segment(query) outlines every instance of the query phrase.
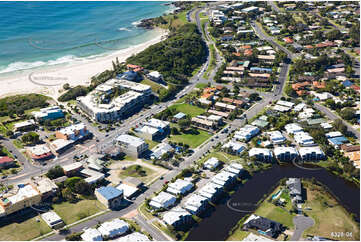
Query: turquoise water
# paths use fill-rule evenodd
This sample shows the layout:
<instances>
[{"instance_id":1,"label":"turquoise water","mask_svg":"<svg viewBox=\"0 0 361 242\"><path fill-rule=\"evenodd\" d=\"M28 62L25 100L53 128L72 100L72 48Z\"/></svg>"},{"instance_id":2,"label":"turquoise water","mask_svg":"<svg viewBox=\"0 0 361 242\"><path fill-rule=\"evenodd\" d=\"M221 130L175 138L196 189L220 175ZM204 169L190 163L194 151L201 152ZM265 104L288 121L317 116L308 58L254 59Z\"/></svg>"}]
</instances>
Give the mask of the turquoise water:
<instances>
[{"instance_id":1,"label":"turquoise water","mask_svg":"<svg viewBox=\"0 0 361 242\"><path fill-rule=\"evenodd\" d=\"M142 43L155 37L159 33L151 31L136 27L135 24L142 19L159 16L171 10L171 6L166 6L164 2L0 2L0 73L7 73L20 70L69 62L86 58L91 58Z\"/></svg>"}]
</instances>

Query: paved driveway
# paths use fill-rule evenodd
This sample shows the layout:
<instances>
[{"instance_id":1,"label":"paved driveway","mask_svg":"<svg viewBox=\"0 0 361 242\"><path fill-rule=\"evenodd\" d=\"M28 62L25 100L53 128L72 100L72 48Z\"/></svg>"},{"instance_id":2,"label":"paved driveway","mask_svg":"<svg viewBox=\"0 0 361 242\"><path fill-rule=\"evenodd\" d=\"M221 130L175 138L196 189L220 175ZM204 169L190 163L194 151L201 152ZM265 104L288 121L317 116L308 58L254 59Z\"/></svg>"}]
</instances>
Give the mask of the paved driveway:
<instances>
[{"instance_id":1,"label":"paved driveway","mask_svg":"<svg viewBox=\"0 0 361 242\"><path fill-rule=\"evenodd\" d=\"M304 215L298 215L293 218L293 222L295 226L295 230L290 240L293 241L299 241L304 231L305 230L314 225L314 221L312 218L303 216Z\"/></svg>"}]
</instances>

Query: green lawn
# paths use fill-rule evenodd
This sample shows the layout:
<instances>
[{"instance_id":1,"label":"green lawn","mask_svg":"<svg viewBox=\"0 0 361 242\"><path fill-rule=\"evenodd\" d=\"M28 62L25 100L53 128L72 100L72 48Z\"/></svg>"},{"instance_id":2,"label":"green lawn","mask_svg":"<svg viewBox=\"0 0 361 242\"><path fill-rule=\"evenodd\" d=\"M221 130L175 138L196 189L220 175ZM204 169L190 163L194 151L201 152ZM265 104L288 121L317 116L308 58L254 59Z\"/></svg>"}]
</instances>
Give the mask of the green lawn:
<instances>
[{"instance_id":1,"label":"green lawn","mask_svg":"<svg viewBox=\"0 0 361 242\"><path fill-rule=\"evenodd\" d=\"M102 211L106 209L105 206L98 201L96 200L81 200L76 203L64 202L63 202L59 204L53 204L52 206L54 210L63 220L67 225L71 224L79 220L87 217Z\"/></svg>"},{"instance_id":2,"label":"green lawn","mask_svg":"<svg viewBox=\"0 0 361 242\"><path fill-rule=\"evenodd\" d=\"M358 223L354 221L348 212L321 186L315 184L310 181L303 181L304 186L307 192L307 200L304 206L312 209L310 210L305 210L305 212L308 216L313 218L316 224L304 232L304 236L308 234L321 236L333 239L342 240L347 240L360 241L360 228ZM344 233L344 236L337 238L332 238L331 235L332 232L340 232ZM345 236L347 232L348 236Z\"/></svg>"},{"instance_id":3,"label":"green lawn","mask_svg":"<svg viewBox=\"0 0 361 242\"><path fill-rule=\"evenodd\" d=\"M175 104L168 108L177 110L177 112L181 112L191 116L192 117L194 117L204 113L205 111L204 109L196 106L185 103L181 104Z\"/></svg>"},{"instance_id":4,"label":"green lawn","mask_svg":"<svg viewBox=\"0 0 361 242\"><path fill-rule=\"evenodd\" d=\"M241 241L245 238L250 234L250 232L244 231L240 230L242 229L237 228L235 232L225 240L228 241Z\"/></svg>"},{"instance_id":5,"label":"green lawn","mask_svg":"<svg viewBox=\"0 0 361 242\"><path fill-rule=\"evenodd\" d=\"M185 144L188 144L191 148L195 148L197 147L207 140L207 139L212 136L207 132L202 130L199 130L198 128L199 134L193 135L195 134L187 134L183 133L178 135L172 135L169 139L173 142L177 142L177 143L181 142Z\"/></svg>"},{"instance_id":6,"label":"green lawn","mask_svg":"<svg viewBox=\"0 0 361 242\"><path fill-rule=\"evenodd\" d=\"M12 141L14 142L13 143L15 147L19 149L23 149L24 147L24 145L20 140L16 139Z\"/></svg>"},{"instance_id":7,"label":"green lawn","mask_svg":"<svg viewBox=\"0 0 361 242\"><path fill-rule=\"evenodd\" d=\"M158 92L162 89L166 89L159 84L148 79L144 79L140 82L143 84L151 86L151 88L154 93L160 93Z\"/></svg>"},{"instance_id":8,"label":"green lawn","mask_svg":"<svg viewBox=\"0 0 361 242\"><path fill-rule=\"evenodd\" d=\"M258 215L275 221L280 223L289 228L292 229L294 228L293 221L294 214L289 213L287 209L288 209L292 208L288 194L283 192L281 195L281 197L286 199L288 202L286 206L284 209L273 204L267 201L271 196L279 191L281 187L277 185L277 187L260 205L254 213Z\"/></svg>"},{"instance_id":9,"label":"green lawn","mask_svg":"<svg viewBox=\"0 0 361 242\"><path fill-rule=\"evenodd\" d=\"M27 214L29 215L15 216L11 216L6 219L6 222L0 223L0 236L1 240L6 241L22 241L31 240L35 238L48 233L51 232L51 228L41 219L41 217L34 214ZM38 219L39 222L35 221Z\"/></svg>"},{"instance_id":10,"label":"green lawn","mask_svg":"<svg viewBox=\"0 0 361 242\"><path fill-rule=\"evenodd\" d=\"M209 158L214 157L223 162L226 163L230 162L232 160L238 160L241 158L238 156L231 155L221 151L214 151L208 154L203 158L199 160L199 164L202 164L209 159Z\"/></svg>"},{"instance_id":11,"label":"green lawn","mask_svg":"<svg viewBox=\"0 0 361 242\"><path fill-rule=\"evenodd\" d=\"M206 83L197 83L196 86L196 88L203 89L207 87L209 85Z\"/></svg>"}]
</instances>

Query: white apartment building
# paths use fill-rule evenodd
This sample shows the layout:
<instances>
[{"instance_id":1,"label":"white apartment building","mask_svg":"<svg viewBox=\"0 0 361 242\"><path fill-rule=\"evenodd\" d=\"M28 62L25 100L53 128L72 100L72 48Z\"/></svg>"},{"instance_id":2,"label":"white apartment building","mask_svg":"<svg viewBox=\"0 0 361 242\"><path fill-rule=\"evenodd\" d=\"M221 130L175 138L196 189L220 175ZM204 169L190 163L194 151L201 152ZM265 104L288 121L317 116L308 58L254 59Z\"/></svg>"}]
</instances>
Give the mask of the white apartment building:
<instances>
[{"instance_id":1,"label":"white apartment building","mask_svg":"<svg viewBox=\"0 0 361 242\"><path fill-rule=\"evenodd\" d=\"M133 157L138 157L142 155L147 149L148 151L148 145L143 139L133 136L125 134L122 134L116 138L116 142L119 147L120 147L121 151Z\"/></svg>"},{"instance_id":2,"label":"white apartment building","mask_svg":"<svg viewBox=\"0 0 361 242\"><path fill-rule=\"evenodd\" d=\"M267 132L268 137L269 135L270 141L274 144L280 144L286 141L286 139L282 134L280 131L270 131L272 132Z\"/></svg>"},{"instance_id":3,"label":"white apartment building","mask_svg":"<svg viewBox=\"0 0 361 242\"><path fill-rule=\"evenodd\" d=\"M301 145L302 146L314 146L315 144L313 138L306 132L301 131L294 134L294 138L297 144Z\"/></svg>"},{"instance_id":4,"label":"white apartment building","mask_svg":"<svg viewBox=\"0 0 361 242\"><path fill-rule=\"evenodd\" d=\"M295 134L295 133L303 131L303 129L299 124L295 123L291 123L286 125L285 124L285 129L288 135L289 134Z\"/></svg>"},{"instance_id":5,"label":"white apartment building","mask_svg":"<svg viewBox=\"0 0 361 242\"><path fill-rule=\"evenodd\" d=\"M282 161L290 161L298 157L298 151L293 147L278 147L274 148L274 151L273 151L276 158Z\"/></svg>"},{"instance_id":6,"label":"white apartment building","mask_svg":"<svg viewBox=\"0 0 361 242\"><path fill-rule=\"evenodd\" d=\"M150 86L125 80L115 79L111 79L106 82L98 86L94 91L83 97L78 97L77 99L79 107L95 121L104 123L122 119L131 113L137 108L142 106L148 99L152 92ZM113 93L118 89L119 90L124 89L129 91L112 99L108 96Z\"/></svg>"},{"instance_id":7,"label":"white apartment building","mask_svg":"<svg viewBox=\"0 0 361 242\"><path fill-rule=\"evenodd\" d=\"M178 227L190 222L192 219L192 215L186 210L180 207L176 207L165 213L164 212L163 218L163 222L168 225L170 225L174 227Z\"/></svg>"},{"instance_id":8,"label":"white apartment building","mask_svg":"<svg viewBox=\"0 0 361 242\"><path fill-rule=\"evenodd\" d=\"M168 187L166 191L174 195L183 195L190 191L194 186L193 183L185 180L179 179L178 178L175 182L171 183L168 184Z\"/></svg>"},{"instance_id":9,"label":"white apartment building","mask_svg":"<svg viewBox=\"0 0 361 242\"><path fill-rule=\"evenodd\" d=\"M175 204L176 200L176 197L173 195L169 193L161 191L157 196L156 196L152 198L149 204L152 207L156 209L165 208L167 208Z\"/></svg>"},{"instance_id":10,"label":"white apartment building","mask_svg":"<svg viewBox=\"0 0 361 242\"><path fill-rule=\"evenodd\" d=\"M260 129L258 127L251 125L249 125L247 124L238 131L235 132L234 138L237 140L245 141L246 142L248 141L255 136L260 132Z\"/></svg>"},{"instance_id":11,"label":"white apartment building","mask_svg":"<svg viewBox=\"0 0 361 242\"><path fill-rule=\"evenodd\" d=\"M98 230L102 235L105 238L113 238L121 235L127 232L129 229L130 228L128 223L118 218L116 218L116 219L102 223L98 229Z\"/></svg>"},{"instance_id":12,"label":"white apartment building","mask_svg":"<svg viewBox=\"0 0 361 242\"><path fill-rule=\"evenodd\" d=\"M268 162L271 161L272 157L272 153L269 149L263 148L253 148L249 150L249 157L256 157L257 160L262 161Z\"/></svg>"},{"instance_id":13,"label":"white apartment building","mask_svg":"<svg viewBox=\"0 0 361 242\"><path fill-rule=\"evenodd\" d=\"M299 148L299 153L302 160L320 160L325 158L325 154L324 153L319 146L316 146L312 147L303 147Z\"/></svg>"}]
</instances>

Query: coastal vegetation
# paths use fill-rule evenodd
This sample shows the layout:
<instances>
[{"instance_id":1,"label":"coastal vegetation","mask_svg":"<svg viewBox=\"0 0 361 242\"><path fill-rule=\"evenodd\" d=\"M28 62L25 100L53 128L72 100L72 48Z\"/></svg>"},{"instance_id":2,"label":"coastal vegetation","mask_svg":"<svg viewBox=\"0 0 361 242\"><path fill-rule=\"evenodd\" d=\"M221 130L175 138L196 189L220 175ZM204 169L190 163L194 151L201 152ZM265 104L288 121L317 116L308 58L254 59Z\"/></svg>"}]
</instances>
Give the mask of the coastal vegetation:
<instances>
[{"instance_id":1,"label":"coastal vegetation","mask_svg":"<svg viewBox=\"0 0 361 242\"><path fill-rule=\"evenodd\" d=\"M71 88L68 89L68 91L61 95L58 99L59 101L63 102L67 101L74 100L78 97L80 96L84 96L89 92L91 88L89 87L87 87L79 85L78 86Z\"/></svg>"},{"instance_id":2,"label":"coastal vegetation","mask_svg":"<svg viewBox=\"0 0 361 242\"><path fill-rule=\"evenodd\" d=\"M45 107L49 105L47 101L49 100L49 98L43 95L37 94L31 93L33 94L19 95L11 96L0 99L0 117L8 116L23 115L25 114L25 111L30 109L37 108L41 108Z\"/></svg>"}]
</instances>

